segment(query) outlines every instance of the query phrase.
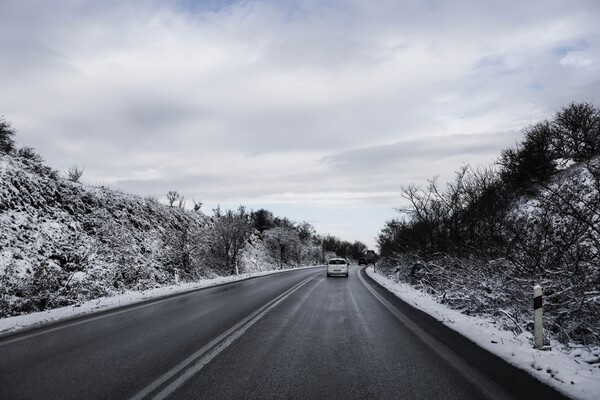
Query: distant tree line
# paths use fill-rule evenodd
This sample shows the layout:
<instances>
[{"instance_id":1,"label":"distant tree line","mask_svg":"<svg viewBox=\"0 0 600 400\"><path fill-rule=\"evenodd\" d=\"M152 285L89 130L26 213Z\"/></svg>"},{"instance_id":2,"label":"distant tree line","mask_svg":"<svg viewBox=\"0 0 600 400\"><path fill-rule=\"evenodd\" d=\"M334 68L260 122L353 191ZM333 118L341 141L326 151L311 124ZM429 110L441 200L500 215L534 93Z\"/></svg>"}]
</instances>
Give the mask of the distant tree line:
<instances>
[{"instance_id":1,"label":"distant tree line","mask_svg":"<svg viewBox=\"0 0 600 400\"><path fill-rule=\"evenodd\" d=\"M213 215L205 218L203 224L177 226L166 233L169 250L166 264L190 276L194 275L195 270L209 267L220 274L240 274L241 257L247 249L263 250L261 262L270 263L280 268L323 263L329 258L336 256L355 260L366 252L367 246L360 241L348 242L331 235L320 236L309 222L295 222L285 217L277 217L271 211L264 209L247 211L245 207L241 206L236 210L223 210L219 207L213 210Z\"/></svg>"},{"instance_id":2,"label":"distant tree line","mask_svg":"<svg viewBox=\"0 0 600 400\"><path fill-rule=\"evenodd\" d=\"M299 262L304 255L311 254L311 258L318 254L318 259L323 262L328 254L355 260L366 253L367 246L359 241L349 242L331 235L320 235L310 223L306 222L297 223L285 218L275 217L271 211L261 209L251 212L251 220L255 229L265 241L272 252L282 263L290 261Z\"/></svg>"},{"instance_id":3,"label":"distant tree line","mask_svg":"<svg viewBox=\"0 0 600 400\"><path fill-rule=\"evenodd\" d=\"M443 188L434 177L422 186L411 184L402 187L402 194L408 205L399 208L400 218L387 221L378 237L380 252L388 266L404 265L405 278L444 296L459 286L466 291L480 289L482 297L489 296L487 282L495 279L505 292L509 281L521 289L535 282L545 284L551 327L563 340L600 341L600 201L600 108L588 103L573 103L558 111L552 118L527 127L520 144L502 151L495 165L474 168L467 165L456 172L455 178ZM473 281L469 290L464 286L470 277ZM523 299L523 310L528 309L527 299ZM510 319L515 323L520 319L513 314ZM498 309L498 303L489 312Z\"/></svg>"}]
</instances>

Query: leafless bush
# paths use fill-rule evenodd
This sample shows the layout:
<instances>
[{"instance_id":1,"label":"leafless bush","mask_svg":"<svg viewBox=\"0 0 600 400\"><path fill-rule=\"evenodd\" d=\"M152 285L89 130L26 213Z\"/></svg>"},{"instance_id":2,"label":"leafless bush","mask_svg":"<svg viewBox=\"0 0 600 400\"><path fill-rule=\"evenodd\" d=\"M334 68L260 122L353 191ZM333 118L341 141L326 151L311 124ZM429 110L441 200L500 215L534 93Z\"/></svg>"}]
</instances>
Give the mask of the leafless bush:
<instances>
[{"instance_id":1,"label":"leafless bush","mask_svg":"<svg viewBox=\"0 0 600 400\"><path fill-rule=\"evenodd\" d=\"M552 122L554 144L560 157L573 160L577 162L587 160L600 152L600 109L589 103L572 103L557 112Z\"/></svg>"},{"instance_id":2,"label":"leafless bush","mask_svg":"<svg viewBox=\"0 0 600 400\"><path fill-rule=\"evenodd\" d=\"M26 168L30 171L40 175L44 175L52 179L56 180L58 177L58 173L54 170L44 164L44 160L33 148L29 147L23 147L18 150L15 155L20 158Z\"/></svg>"},{"instance_id":3,"label":"leafless bush","mask_svg":"<svg viewBox=\"0 0 600 400\"><path fill-rule=\"evenodd\" d=\"M229 274L239 274L238 262L238 258L241 252L244 248L253 231L249 216L244 207L240 207L237 211L228 210L224 213L218 208L214 210L214 224L211 230L209 238L209 253L212 259L213 265L218 269Z\"/></svg>"},{"instance_id":4,"label":"leafless bush","mask_svg":"<svg viewBox=\"0 0 600 400\"><path fill-rule=\"evenodd\" d=\"M163 241L165 246L164 253L164 264L168 271L174 275L175 273L184 275L190 279L198 278L202 273L206 242L206 232L203 228L197 221L190 219L185 219L181 224L166 231L163 235Z\"/></svg>"},{"instance_id":5,"label":"leafless bush","mask_svg":"<svg viewBox=\"0 0 600 400\"><path fill-rule=\"evenodd\" d=\"M147 195L145 198L146 201L153 204L159 204L159 202L158 198L154 195Z\"/></svg>"},{"instance_id":6,"label":"leafless bush","mask_svg":"<svg viewBox=\"0 0 600 400\"><path fill-rule=\"evenodd\" d=\"M264 241L267 248L270 252L272 257L281 264L286 264L290 262L300 263L302 244L298 232L294 229L290 227L275 227L268 230L263 233Z\"/></svg>"},{"instance_id":7,"label":"leafless bush","mask_svg":"<svg viewBox=\"0 0 600 400\"><path fill-rule=\"evenodd\" d=\"M184 196L180 196L178 200L178 208L183 209L184 209L186 204L186 200Z\"/></svg>"},{"instance_id":8,"label":"leafless bush","mask_svg":"<svg viewBox=\"0 0 600 400\"><path fill-rule=\"evenodd\" d=\"M3 116L0 116L0 152L7 154L9 154L14 151L15 147L13 137L16 131L14 130L9 122L5 120Z\"/></svg>"},{"instance_id":9,"label":"leafless bush","mask_svg":"<svg viewBox=\"0 0 600 400\"><path fill-rule=\"evenodd\" d=\"M176 191L169 191L167 194L167 201L169 206L172 207L173 207L176 202L180 200L180 194Z\"/></svg>"},{"instance_id":10,"label":"leafless bush","mask_svg":"<svg viewBox=\"0 0 600 400\"><path fill-rule=\"evenodd\" d=\"M23 147L18 150L16 154L17 157L23 158L40 164L44 162L44 159L37 153L36 153L34 149L30 147Z\"/></svg>"},{"instance_id":11,"label":"leafless bush","mask_svg":"<svg viewBox=\"0 0 600 400\"><path fill-rule=\"evenodd\" d=\"M75 182L75 183L79 181L84 172L85 168L80 168L76 165L71 167L66 171L68 181Z\"/></svg>"}]
</instances>

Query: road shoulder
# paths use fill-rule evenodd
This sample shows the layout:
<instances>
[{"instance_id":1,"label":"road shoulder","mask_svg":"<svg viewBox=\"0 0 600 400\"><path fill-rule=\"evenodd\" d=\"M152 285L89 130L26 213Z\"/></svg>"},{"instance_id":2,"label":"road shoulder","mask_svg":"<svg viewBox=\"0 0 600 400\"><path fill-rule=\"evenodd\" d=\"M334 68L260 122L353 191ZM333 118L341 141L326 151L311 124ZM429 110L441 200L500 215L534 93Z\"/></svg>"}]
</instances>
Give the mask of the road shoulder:
<instances>
[{"instance_id":1,"label":"road shoulder","mask_svg":"<svg viewBox=\"0 0 600 400\"><path fill-rule=\"evenodd\" d=\"M529 392L536 396L547 391L547 398L556 398L557 394L554 388L569 397L588 400L595 399L600 391L600 371L593 371L591 366L576 362L572 357L557 351L539 351L532 348L527 337L516 337L510 332L501 330L493 325L493 321L467 316L438 303L430 296L415 289L408 285L374 273L371 268L363 268L360 272L367 282L381 294L391 301L405 314L421 326L428 333L432 335L459 354L468 362L484 372L489 374L504 387L508 386L514 394L520 397ZM528 375L537 378L539 384L530 385Z\"/></svg>"}]
</instances>

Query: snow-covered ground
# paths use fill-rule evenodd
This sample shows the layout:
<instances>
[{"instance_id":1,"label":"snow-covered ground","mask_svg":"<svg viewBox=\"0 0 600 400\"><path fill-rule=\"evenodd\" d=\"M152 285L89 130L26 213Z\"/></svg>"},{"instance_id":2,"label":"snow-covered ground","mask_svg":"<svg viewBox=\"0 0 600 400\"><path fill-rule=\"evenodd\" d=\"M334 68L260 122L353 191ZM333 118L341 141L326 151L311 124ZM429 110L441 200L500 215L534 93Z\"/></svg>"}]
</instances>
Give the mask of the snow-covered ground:
<instances>
[{"instance_id":1,"label":"snow-covered ground","mask_svg":"<svg viewBox=\"0 0 600 400\"><path fill-rule=\"evenodd\" d=\"M246 279L254 277L269 275L289 271L290 270L275 270L247 273L236 276L221 277L201 280L189 283L183 283L142 291L129 291L120 295L100 298L88 301L78 306L71 306L0 319L0 336L15 333L21 330L32 328L97 312L116 308L148 300L155 299L174 294ZM319 266L307 266L293 269L315 268Z\"/></svg>"},{"instance_id":2,"label":"snow-covered ground","mask_svg":"<svg viewBox=\"0 0 600 400\"><path fill-rule=\"evenodd\" d=\"M532 345L533 339L531 333L526 332L516 337L512 332L500 329L495 325L493 320L465 315L435 301L433 297L426 293L417 290L408 284L391 279L374 272L372 267L367 267L368 275L404 301L436 318L447 326L458 332L492 353L504 359L508 362L530 373L538 379L554 387L565 394L576 399L595 400L600 399L600 348L568 348L556 342L551 342L551 350L535 350Z\"/></svg>"}]
</instances>

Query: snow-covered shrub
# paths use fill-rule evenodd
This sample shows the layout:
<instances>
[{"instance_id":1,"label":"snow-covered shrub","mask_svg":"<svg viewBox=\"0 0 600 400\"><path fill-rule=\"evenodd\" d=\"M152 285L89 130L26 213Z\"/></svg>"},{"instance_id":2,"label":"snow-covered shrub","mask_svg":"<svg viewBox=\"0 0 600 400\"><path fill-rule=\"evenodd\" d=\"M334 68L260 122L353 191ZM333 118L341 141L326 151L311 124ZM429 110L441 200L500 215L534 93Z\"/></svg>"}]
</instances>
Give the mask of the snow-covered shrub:
<instances>
[{"instance_id":1,"label":"snow-covered shrub","mask_svg":"<svg viewBox=\"0 0 600 400\"><path fill-rule=\"evenodd\" d=\"M303 241L300 251L300 263L304 265L317 265L323 262L323 251L320 245L316 243L313 240Z\"/></svg>"},{"instance_id":2,"label":"snow-covered shrub","mask_svg":"<svg viewBox=\"0 0 600 400\"><path fill-rule=\"evenodd\" d=\"M575 164L559 173L546 183L541 183L536 187L535 196L523 196L516 198L495 225L496 242L490 242L487 252L475 247L470 251L465 251L464 243L460 253L455 246L444 247L450 251L430 252L428 246L438 244L438 240L419 242L422 248L416 247L411 251L410 233L412 228L409 223L388 224L385 234L388 244L386 257L378 268L385 274L395 273L398 266L401 279L437 296L440 301L469 313L488 315L499 318L506 327L512 330L526 329L531 326L532 312L531 305L532 287L537 283L543 287L545 295L544 316L548 331L560 341L587 344L600 342L600 225L600 159L595 158L585 163ZM428 231L436 237L436 229L443 231L448 221L441 219L433 225L434 229ZM451 238L440 246L445 246L457 239Z\"/></svg>"},{"instance_id":3,"label":"snow-covered shrub","mask_svg":"<svg viewBox=\"0 0 600 400\"><path fill-rule=\"evenodd\" d=\"M247 244L243 250L239 262L240 268L240 272L243 273L272 270L281 268L281 264L275 259L273 259L263 240L260 239L259 235L253 234L249 239Z\"/></svg>"},{"instance_id":4,"label":"snow-covered shrub","mask_svg":"<svg viewBox=\"0 0 600 400\"><path fill-rule=\"evenodd\" d=\"M10 154L15 148L14 140L13 138L15 131L9 122L5 120L3 116L0 116L0 153Z\"/></svg>"},{"instance_id":5,"label":"snow-covered shrub","mask_svg":"<svg viewBox=\"0 0 600 400\"><path fill-rule=\"evenodd\" d=\"M23 147L18 150L15 155L20 158L23 165L30 171L36 174L44 175L53 179L58 179L58 172L45 165L44 164L44 160L33 148L29 147Z\"/></svg>"},{"instance_id":6,"label":"snow-covered shrub","mask_svg":"<svg viewBox=\"0 0 600 400\"><path fill-rule=\"evenodd\" d=\"M204 257L207 239L207 231L203 229L202 222L195 219L191 215L184 219L176 226L170 227L162 233L162 238L164 249L162 258L164 267L169 273L181 275L186 279L192 280L204 276L203 272L204 266Z\"/></svg>"},{"instance_id":7,"label":"snow-covered shrub","mask_svg":"<svg viewBox=\"0 0 600 400\"><path fill-rule=\"evenodd\" d=\"M264 243L270 254L273 259L278 261L281 265L291 263L299 263L301 260L301 254L302 244L298 232L291 227L283 226L279 226L267 230L263 233Z\"/></svg>"},{"instance_id":8,"label":"snow-covered shrub","mask_svg":"<svg viewBox=\"0 0 600 400\"><path fill-rule=\"evenodd\" d=\"M527 276L544 287L547 312L554 316L550 329L564 341L576 341L586 343L600 341L600 244L600 160L594 159L582 165L575 165L561 173L559 177L542 186L538 196L524 200L510 213L507 236L511 250L509 256L512 264L521 275Z\"/></svg>"},{"instance_id":9,"label":"snow-covered shrub","mask_svg":"<svg viewBox=\"0 0 600 400\"><path fill-rule=\"evenodd\" d=\"M66 172L66 178L70 181L75 183L79 181L83 174L85 168L81 168L77 166L71 166Z\"/></svg>"},{"instance_id":10,"label":"snow-covered shrub","mask_svg":"<svg viewBox=\"0 0 600 400\"><path fill-rule=\"evenodd\" d=\"M208 266L214 271L221 274L237 274L239 271L239 258L253 233L253 228L250 221L250 216L242 206L236 211L228 210L222 213L220 209L214 210L215 214L209 232L205 255L207 260Z\"/></svg>"}]
</instances>

